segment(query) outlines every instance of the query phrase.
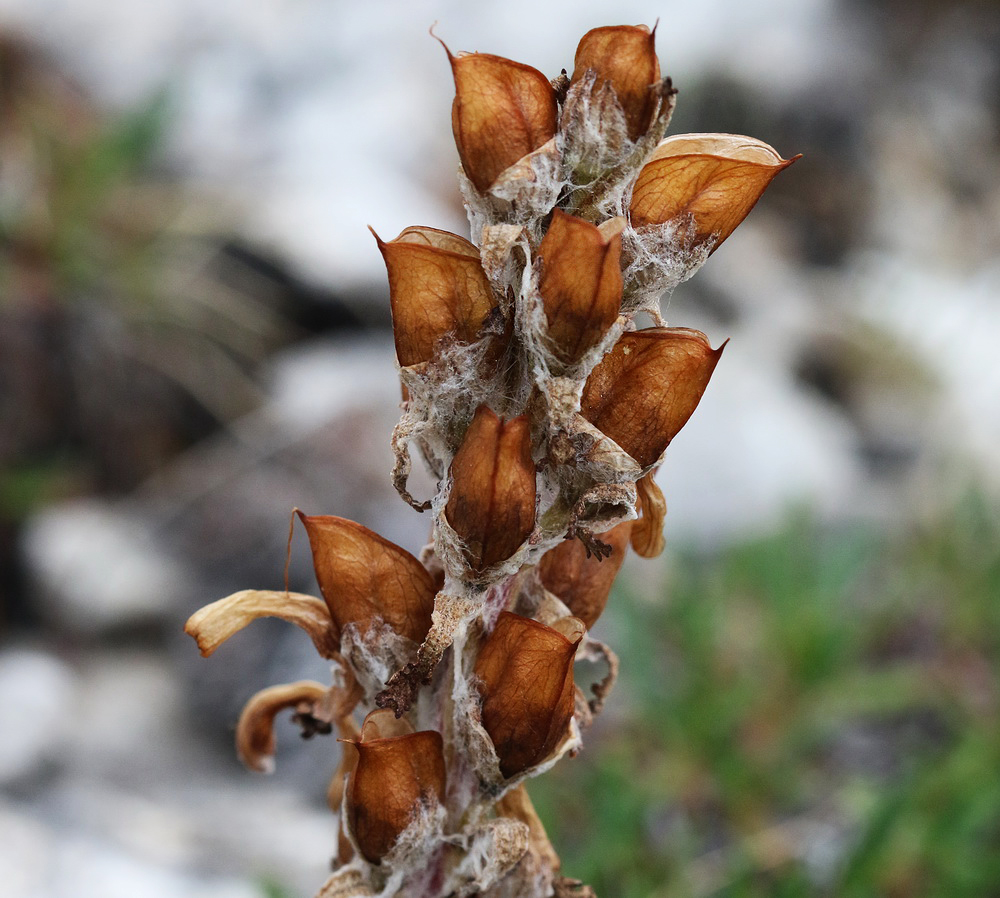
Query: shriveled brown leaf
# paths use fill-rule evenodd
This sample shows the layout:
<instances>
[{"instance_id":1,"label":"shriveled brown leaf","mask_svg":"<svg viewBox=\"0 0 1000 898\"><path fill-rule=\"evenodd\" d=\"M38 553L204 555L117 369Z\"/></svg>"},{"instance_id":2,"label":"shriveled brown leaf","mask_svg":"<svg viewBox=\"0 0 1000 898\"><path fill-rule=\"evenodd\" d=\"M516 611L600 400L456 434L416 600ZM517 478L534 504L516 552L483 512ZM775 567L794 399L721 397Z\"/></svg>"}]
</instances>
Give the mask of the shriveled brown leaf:
<instances>
[{"instance_id":1,"label":"shriveled brown leaf","mask_svg":"<svg viewBox=\"0 0 1000 898\"><path fill-rule=\"evenodd\" d=\"M539 576L545 588L560 598L570 611L590 629L604 610L612 584L625 558L634 521L626 521L596 537L613 549L609 557L603 559L587 550L586 546L578 539L569 539L545 553L538 565Z\"/></svg>"},{"instance_id":2,"label":"shriveled brown leaf","mask_svg":"<svg viewBox=\"0 0 1000 898\"><path fill-rule=\"evenodd\" d=\"M381 738L371 736L366 722L359 741L352 743L357 752L356 767L350 777L346 794L345 807L348 823L362 853L371 863L378 863L390 851L398 838L422 807L444 803L446 779L442 737L437 731L423 731Z\"/></svg>"},{"instance_id":3,"label":"shriveled brown leaf","mask_svg":"<svg viewBox=\"0 0 1000 898\"><path fill-rule=\"evenodd\" d=\"M309 516L299 511L299 516L305 526L311 545L316 577L338 634L349 624L356 624L363 633L376 618L380 618L396 632L418 643L422 642L430 627L436 588L432 577L413 555L358 523L335 516Z\"/></svg>"},{"instance_id":4,"label":"shriveled brown leaf","mask_svg":"<svg viewBox=\"0 0 1000 898\"><path fill-rule=\"evenodd\" d=\"M476 341L487 316L496 303L481 262L478 249L468 241L454 234L426 227L409 227L392 241L383 242L373 230L387 268L395 344L398 361L404 367L430 360L440 339L450 333L457 342L468 344Z\"/></svg>"},{"instance_id":5,"label":"shriveled brown leaf","mask_svg":"<svg viewBox=\"0 0 1000 898\"><path fill-rule=\"evenodd\" d=\"M660 69L655 50L655 36L647 26L606 26L592 29L583 36L577 48L572 82L578 82L589 69L597 74L597 86L609 81L624 111L630 139L634 141L646 132L656 111L658 100L657 87L660 80Z\"/></svg>"},{"instance_id":6,"label":"shriveled brown leaf","mask_svg":"<svg viewBox=\"0 0 1000 898\"><path fill-rule=\"evenodd\" d=\"M322 657L331 658L339 651L339 633L324 602L317 597L291 592L264 590L243 590L203 607L189 618L185 626L185 632L196 639L202 655L207 658L226 640L255 620L264 617L279 617L301 628L309 635Z\"/></svg>"},{"instance_id":7,"label":"shriveled brown leaf","mask_svg":"<svg viewBox=\"0 0 1000 898\"><path fill-rule=\"evenodd\" d=\"M463 541L466 561L474 571L479 572L510 557L530 535L535 524L536 470L531 456L530 425L526 415L503 421L485 405L478 408L451 466L452 486L445 513L448 522Z\"/></svg>"},{"instance_id":8,"label":"shriveled brown leaf","mask_svg":"<svg viewBox=\"0 0 1000 898\"><path fill-rule=\"evenodd\" d=\"M635 522L631 532L631 546L637 554L645 558L654 558L661 554L665 546L665 538L663 534L663 528L666 511L666 502L663 494L655 480L653 472L651 471L636 483L637 491L641 508L641 518Z\"/></svg>"},{"instance_id":9,"label":"shriveled brown leaf","mask_svg":"<svg viewBox=\"0 0 1000 898\"><path fill-rule=\"evenodd\" d=\"M446 48L452 68L456 89L452 112L453 132L461 161L466 174L480 192L485 192L504 170L551 139L556 131L557 104L554 90L545 75L532 67L494 55L479 53L452 55Z\"/></svg>"},{"instance_id":10,"label":"shriveled brown leaf","mask_svg":"<svg viewBox=\"0 0 1000 898\"><path fill-rule=\"evenodd\" d=\"M620 263L622 218L611 220L602 228L557 209L538 250L543 265L539 288L548 324L548 335L555 353L565 364L572 364L600 340L617 318L622 297L623 281Z\"/></svg>"},{"instance_id":11,"label":"shriveled brown leaf","mask_svg":"<svg viewBox=\"0 0 1000 898\"><path fill-rule=\"evenodd\" d=\"M661 142L641 171L634 187L630 207L631 222L635 227L666 222L690 215L692 224L686 228L685 237L696 245L714 239L713 250L717 249L745 218L775 176L799 157L785 160L772 147L754 138L728 134L688 134L669 137Z\"/></svg>"},{"instance_id":12,"label":"shriveled brown leaf","mask_svg":"<svg viewBox=\"0 0 1000 898\"><path fill-rule=\"evenodd\" d=\"M591 374L584 388L581 403L582 415L618 444L644 468L654 464L697 407L724 347L712 350L704 333L687 328L651 328L625 334Z\"/></svg>"},{"instance_id":13,"label":"shriveled brown leaf","mask_svg":"<svg viewBox=\"0 0 1000 898\"><path fill-rule=\"evenodd\" d=\"M319 683L312 681L300 681L294 683L270 687L256 693L245 705L237 725L236 734L237 752L242 762L249 768L258 772L269 773L273 771L276 740L274 734L274 719L281 711L292 708L301 713L312 713L327 695L328 689Z\"/></svg>"},{"instance_id":14,"label":"shriveled brown leaf","mask_svg":"<svg viewBox=\"0 0 1000 898\"><path fill-rule=\"evenodd\" d=\"M505 611L500 614L495 627L481 649L475 665L475 675L480 679L483 698L482 723L493 743L499 759L501 773L508 778L545 760L557 747L565 735L574 710L573 660L579 640L572 642L559 632L534 620Z\"/></svg>"}]
</instances>

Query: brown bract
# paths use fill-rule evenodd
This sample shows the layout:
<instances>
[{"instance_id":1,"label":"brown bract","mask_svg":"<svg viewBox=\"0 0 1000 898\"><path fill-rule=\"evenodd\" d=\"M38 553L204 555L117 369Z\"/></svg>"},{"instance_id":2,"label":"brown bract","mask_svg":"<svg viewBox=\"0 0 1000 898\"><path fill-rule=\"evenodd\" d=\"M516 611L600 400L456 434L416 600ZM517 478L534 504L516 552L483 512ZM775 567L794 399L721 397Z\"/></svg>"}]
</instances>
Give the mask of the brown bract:
<instances>
[{"instance_id":1,"label":"brown bract","mask_svg":"<svg viewBox=\"0 0 1000 898\"><path fill-rule=\"evenodd\" d=\"M691 223L684 236L695 245L714 239L713 252L745 218L775 176L800 156L785 161L772 147L754 138L728 134L688 134L670 137L661 142L641 171L634 187L630 207L630 218L634 227L663 223L684 216L690 216Z\"/></svg>"},{"instance_id":2,"label":"brown bract","mask_svg":"<svg viewBox=\"0 0 1000 898\"><path fill-rule=\"evenodd\" d=\"M644 468L654 464L697 407L724 347L712 350L704 333L687 328L651 328L625 334L591 374L583 390L580 408L583 416L613 440Z\"/></svg>"},{"instance_id":3,"label":"brown bract","mask_svg":"<svg viewBox=\"0 0 1000 898\"><path fill-rule=\"evenodd\" d=\"M492 740L499 759L501 773L508 778L542 762L553 753L566 734L574 708L573 660L579 640L571 641L561 633L537 621L504 611L500 614L495 627L481 649L475 665L475 674L481 682L480 690L483 697L482 724Z\"/></svg>"},{"instance_id":4,"label":"brown bract","mask_svg":"<svg viewBox=\"0 0 1000 898\"><path fill-rule=\"evenodd\" d=\"M623 280L620 263L621 233L625 223L621 217L610 220L600 227L557 209L538 250L543 265L539 287L548 324L548 334L554 352L565 365L577 362L586 351L598 342L618 316L623 290Z\"/></svg>"},{"instance_id":5,"label":"brown bract","mask_svg":"<svg viewBox=\"0 0 1000 898\"><path fill-rule=\"evenodd\" d=\"M409 227L392 241L384 242L373 232L387 267L395 343L398 361L404 367L430 360L440 339L449 333L460 343L475 343L486 317L495 304L493 293L481 264L479 250L469 241L448 232L425 227Z\"/></svg>"},{"instance_id":6,"label":"brown bract","mask_svg":"<svg viewBox=\"0 0 1000 898\"><path fill-rule=\"evenodd\" d=\"M347 820L361 853L372 863L379 863L421 809L445 803L446 774L441 733L434 731L411 732L402 735L380 736L380 728L369 724L372 717L385 718L388 712L375 711L370 714L362 728L360 740L346 743L345 750L357 750L357 761L348 783L345 799Z\"/></svg>"},{"instance_id":7,"label":"brown bract","mask_svg":"<svg viewBox=\"0 0 1000 898\"><path fill-rule=\"evenodd\" d=\"M534 530L536 493L535 466L531 456L530 425L526 415L503 421L485 405L478 408L451 465L452 486L445 512L448 523L462 540L465 559L473 571L479 572L510 557Z\"/></svg>"},{"instance_id":8,"label":"brown bract","mask_svg":"<svg viewBox=\"0 0 1000 898\"><path fill-rule=\"evenodd\" d=\"M547 590L559 597L572 613L590 629L604 610L612 584L625 558L634 521L626 521L596 537L612 548L611 554L604 559L593 553L578 539L567 539L544 554L538 565L538 572L542 583Z\"/></svg>"},{"instance_id":9,"label":"brown bract","mask_svg":"<svg viewBox=\"0 0 1000 898\"><path fill-rule=\"evenodd\" d=\"M598 87L605 82L610 83L624 111L630 139L634 141L646 132L656 111L658 100L656 89L660 78L660 67L655 51L655 35L647 26L609 26L592 29L584 35L577 48L572 83L580 80L589 69L596 73Z\"/></svg>"},{"instance_id":10,"label":"brown bract","mask_svg":"<svg viewBox=\"0 0 1000 898\"><path fill-rule=\"evenodd\" d=\"M384 620L395 632L418 643L422 642L430 627L436 589L432 577L418 560L405 550L356 522L333 516L308 516L299 511L299 516L305 526L311 546L316 577L338 632L349 624L356 624L363 633L376 618Z\"/></svg>"},{"instance_id":11,"label":"brown bract","mask_svg":"<svg viewBox=\"0 0 1000 898\"><path fill-rule=\"evenodd\" d=\"M453 131L461 162L467 176L480 192L485 192L504 170L551 139L556 131L557 104L554 90L545 75L532 67L494 55L479 53L452 55L445 46L451 64L456 90L452 113Z\"/></svg>"}]
</instances>

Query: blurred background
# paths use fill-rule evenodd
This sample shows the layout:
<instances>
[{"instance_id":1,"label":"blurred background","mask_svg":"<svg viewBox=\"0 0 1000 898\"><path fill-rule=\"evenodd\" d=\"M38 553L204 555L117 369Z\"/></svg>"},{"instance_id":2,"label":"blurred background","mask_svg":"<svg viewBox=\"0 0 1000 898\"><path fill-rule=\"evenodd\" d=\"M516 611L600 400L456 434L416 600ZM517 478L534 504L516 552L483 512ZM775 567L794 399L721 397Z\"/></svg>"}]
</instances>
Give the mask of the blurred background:
<instances>
[{"instance_id":1,"label":"blurred background","mask_svg":"<svg viewBox=\"0 0 1000 898\"><path fill-rule=\"evenodd\" d=\"M9 898L271 898L310 895L324 878L335 835L322 795L338 752L329 738L302 742L291 725L280 728L278 771L266 779L241 770L230 742L240 706L266 684L329 675L302 633L272 620L253 625L204 662L180 629L196 607L243 587L281 588L290 508L352 517L416 552L428 526L391 491L388 442L398 400L383 266L366 224L388 238L412 223L465 232L450 128L451 74L429 25L453 48L495 52L555 73L570 66L578 37L594 25L657 22L660 63L681 91L672 130L744 132L804 158L775 182L747 222L669 302L667 319L732 341L697 414L669 451L661 475L669 506L665 557L627 562L600 632L623 657L622 680L580 755L534 783L532 792L570 875L590 882L602 896L1000 896L1000 3L921 0L621 0L611 18L604 3L296 0L0 0L0 883ZM291 546L291 587L314 592L304 539Z\"/></svg>"}]
</instances>

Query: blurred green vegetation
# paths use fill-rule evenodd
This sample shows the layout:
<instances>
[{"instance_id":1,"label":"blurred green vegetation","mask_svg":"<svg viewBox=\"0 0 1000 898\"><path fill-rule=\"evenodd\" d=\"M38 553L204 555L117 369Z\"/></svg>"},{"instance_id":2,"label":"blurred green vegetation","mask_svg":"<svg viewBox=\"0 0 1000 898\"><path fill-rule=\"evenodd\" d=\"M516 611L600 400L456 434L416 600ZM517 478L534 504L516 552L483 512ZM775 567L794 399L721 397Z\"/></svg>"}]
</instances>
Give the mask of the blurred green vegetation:
<instances>
[{"instance_id":1,"label":"blurred green vegetation","mask_svg":"<svg viewBox=\"0 0 1000 898\"><path fill-rule=\"evenodd\" d=\"M668 596L652 602L629 590L628 567L609 611L613 645L621 654L623 681L587 742L583 754L530 784L532 796L563 861L564 874L588 882L602 898L666 898L779 896L977 896L1000 895L1000 517L987 501L971 495L946 515L892 536L864 526L828 533L805 517L796 517L778 535L741 544L714 558L683 552L670 560Z\"/></svg>"}]
</instances>

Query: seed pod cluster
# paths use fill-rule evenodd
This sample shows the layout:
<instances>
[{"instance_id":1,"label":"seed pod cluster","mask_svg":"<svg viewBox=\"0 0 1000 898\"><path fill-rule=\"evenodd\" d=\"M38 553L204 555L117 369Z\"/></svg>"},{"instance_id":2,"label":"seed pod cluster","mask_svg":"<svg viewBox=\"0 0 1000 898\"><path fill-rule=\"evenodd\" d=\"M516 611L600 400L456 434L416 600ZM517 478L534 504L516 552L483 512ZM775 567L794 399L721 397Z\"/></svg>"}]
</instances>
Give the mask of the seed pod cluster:
<instances>
[{"instance_id":1,"label":"seed pod cluster","mask_svg":"<svg viewBox=\"0 0 1000 898\"><path fill-rule=\"evenodd\" d=\"M652 32L642 25L593 28L578 44L572 74L552 80L528 65L487 54L447 54L456 87L451 119L473 239L427 227L409 227L392 240L375 239L386 265L396 352L405 401L392 441L396 459L392 480L408 504L431 515L431 541L419 558L356 522L328 515L298 514L309 538L320 596L248 590L203 608L187 624L205 654L258 616L281 616L302 627L336 668L332 687L306 682L266 690L250 701L237 733L241 755L254 769L270 769L275 715L289 708L306 735L336 731L345 748L327 797L341 816L337 869L320 895L547 897L557 886L558 862L522 784L580 746L581 734L612 686L618 659L588 632L602 612L629 545L647 557L661 550L665 503L653 477L663 454L699 404L721 355L701 332L666 325L659 314L659 295L693 273L748 214L774 176L792 162L754 138L716 134L665 136L676 92L661 75ZM412 452L420 455L439 485L434 495L418 500L407 491ZM574 661L604 662L609 673L589 700L574 684ZM638 312L649 312L656 326L638 330Z\"/></svg>"}]
</instances>

